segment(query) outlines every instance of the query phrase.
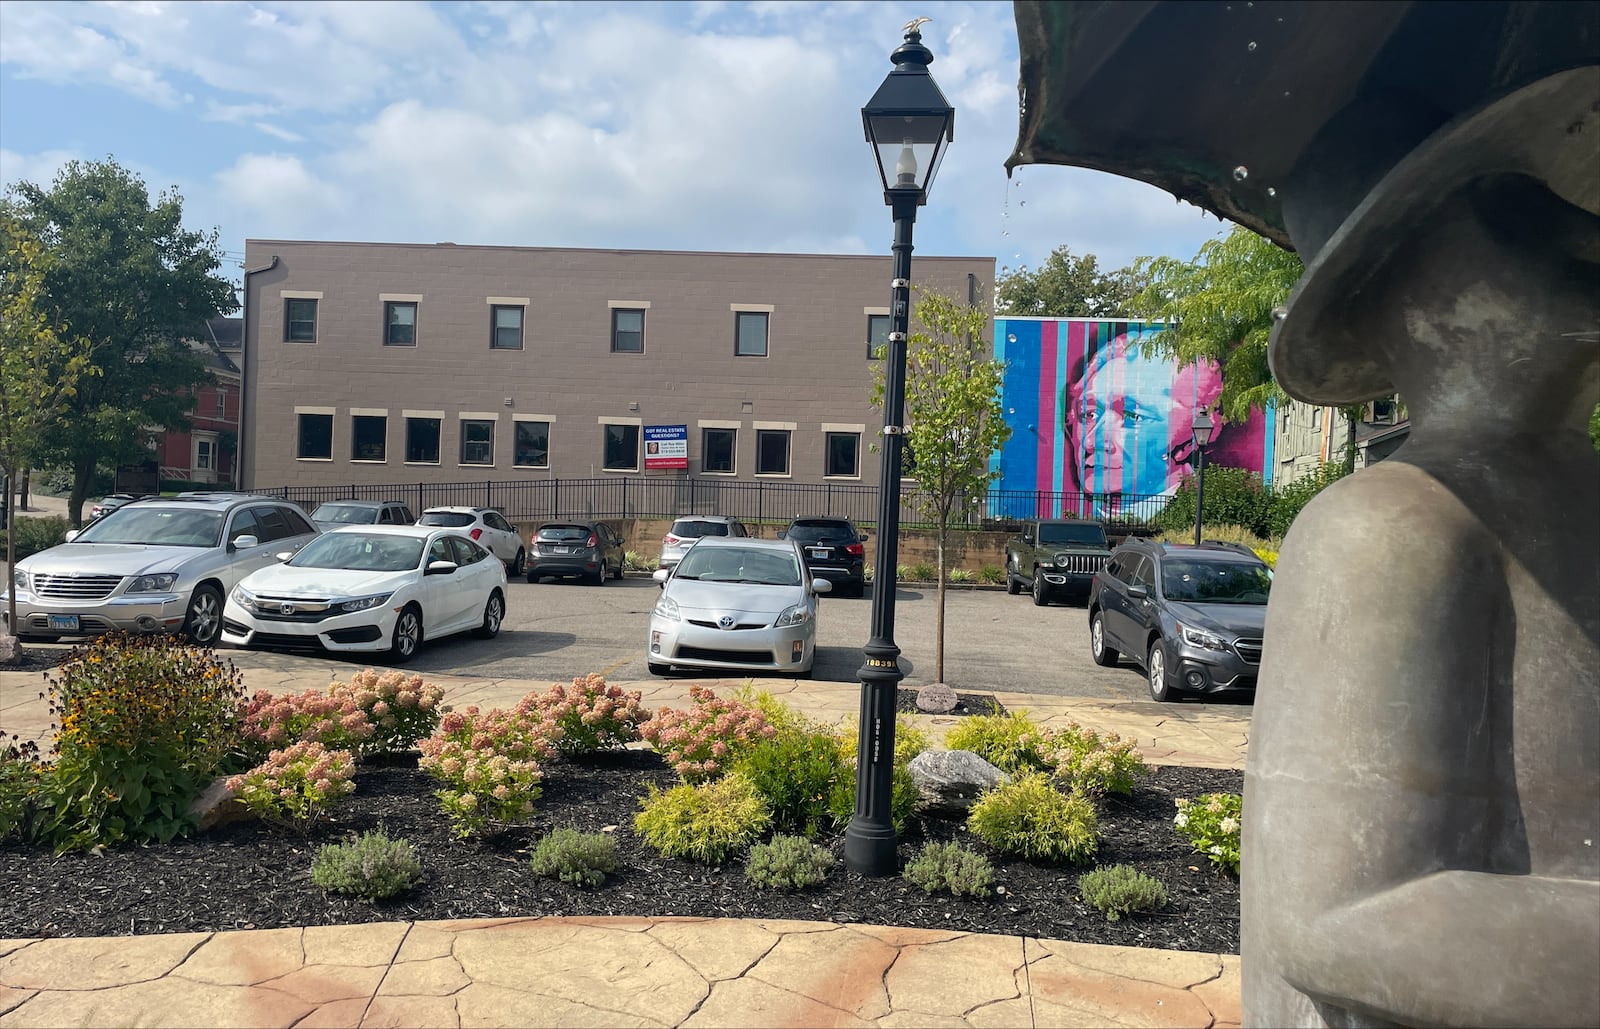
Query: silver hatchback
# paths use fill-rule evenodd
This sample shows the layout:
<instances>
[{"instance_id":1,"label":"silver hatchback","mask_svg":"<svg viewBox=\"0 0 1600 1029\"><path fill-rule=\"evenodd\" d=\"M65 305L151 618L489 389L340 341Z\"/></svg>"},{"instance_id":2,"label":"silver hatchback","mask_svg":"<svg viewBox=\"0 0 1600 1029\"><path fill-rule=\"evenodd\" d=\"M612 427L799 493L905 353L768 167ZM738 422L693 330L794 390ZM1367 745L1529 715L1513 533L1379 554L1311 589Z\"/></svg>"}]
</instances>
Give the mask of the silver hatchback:
<instances>
[{"instance_id":1,"label":"silver hatchback","mask_svg":"<svg viewBox=\"0 0 1600 1029\"><path fill-rule=\"evenodd\" d=\"M735 519L727 516L707 515L677 518L662 539L662 547L658 562L658 568L669 569L675 567L687 551L700 537L748 537L752 535L743 524Z\"/></svg>"},{"instance_id":2,"label":"silver hatchback","mask_svg":"<svg viewBox=\"0 0 1600 1029\"><path fill-rule=\"evenodd\" d=\"M319 532L297 505L274 497L229 493L196 493L129 503L96 520L64 543L17 562L9 589L16 597L17 635L25 641L50 642L64 636L89 636L111 631L184 632L197 644L208 646L217 642L224 599L243 576L275 562L279 553L296 551Z\"/></svg>"}]
</instances>

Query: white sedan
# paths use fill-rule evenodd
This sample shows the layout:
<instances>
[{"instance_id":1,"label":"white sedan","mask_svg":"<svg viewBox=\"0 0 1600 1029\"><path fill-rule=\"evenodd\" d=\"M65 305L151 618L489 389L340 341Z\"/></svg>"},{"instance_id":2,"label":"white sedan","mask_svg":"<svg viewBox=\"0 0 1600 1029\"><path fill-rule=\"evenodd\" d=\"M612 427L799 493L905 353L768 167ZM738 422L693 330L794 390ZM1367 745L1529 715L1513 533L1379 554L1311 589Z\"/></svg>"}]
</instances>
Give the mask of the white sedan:
<instances>
[{"instance_id":1,"label":"white sedan","mask_svg":"<svg viewBox=\"0 0 1600 1029\"><path fill-rule=\"evenodd\" d=\"M811 578L795 542L705 535L694 543L672 570L660 569L653 575L664 587L651 616L646 664L653 675L665 675L674 665L706 669L737 669L809 675L814 663L819 594L832 590L828 580Z\"/></svg>"},{"instance_id":2,"label":"white sedan","mask_svg":"<svg viewBox=\"0 0 1600 1029\"><path fill-rule=\"evenodd\" d=\"M497 636L505 613L506 568L489 551L457 530L420 526L362 526L336 530L316 537L290 558L247 575L229 595L223 615L222 641L239 646L288 649L317 648L338 652L387 651L394 662L412 658L423 641L473 629L481 639Z\"/></svg>"}]
</instances>

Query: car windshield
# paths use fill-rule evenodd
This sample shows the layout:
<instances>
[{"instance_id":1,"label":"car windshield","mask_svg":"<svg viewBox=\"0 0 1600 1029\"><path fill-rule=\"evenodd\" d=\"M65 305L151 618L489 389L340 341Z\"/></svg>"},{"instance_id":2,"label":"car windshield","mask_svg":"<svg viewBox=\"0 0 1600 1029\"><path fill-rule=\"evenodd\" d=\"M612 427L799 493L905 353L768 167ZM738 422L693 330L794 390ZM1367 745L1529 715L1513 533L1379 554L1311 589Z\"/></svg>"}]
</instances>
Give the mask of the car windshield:
<instances>
[{"instance_id":1,"label":"car windshield","mask_svg":"<svg viewBox=\"0 0 1600 1029\"><path fill-rule=\"evenodd\" d=\"M345 531L318 536L302 548L287 564L299 568L358 570L391 572L415 569L420 565L424 540L417 538Z\"/></svg>"},{"instance_id":2,"label":"car windshield","mask_svg":"<svg viewBox=\"0 0 1600 1029\"><path fill-rule=\"evenodd\" d=\"M376 508L358 505L326 503L318 507L312 516L314 521L347 524L370 524L376 522L378 513Z\"/></svg>"},{"instance_id":3,"label":"car windshield","mask_svg":"<svg viewBox=\"0 0 1600 1029\"><path fill-rule=\"evenodd\" d=\"M1104 547L1108 542L1103 528L1097 525L1047 524L1039 527L1039 544L1047 546L1072 544L1089 545Z\"/></svg>"},{"instance_id":4,"label":"car windshield","mask_svg":"<svg viewBox=\"0 0 1600 1029\"><path fill-rule=\"evenodd\" d=\"M800 568L796 555L776 551L739 548L698 546L690 549L675 573L677 578L784 586L797 586L801 584Z\"/></svg>"},{"instance_id":5,"label":"car windshield","mask_svg":"<svg viewBox=\"0 0 1600 1029\"><path fill-rule=\"evenodd\" d=\"M559 542L585 542L591 533L590 528L579 525L556 525L541 527L538 531L538 539L542 541Z\"/></svg>"},{"instance_id":6,"label":"car windshield","mask_svg":"<svg viewBox=\"0 0 1600 1029\"><path fill-rule=\"evenodd\" d=\"M223 522L223 512L212 510L188 510L166 507L125 506L88 526L74 539L74 543L130 544L211 548L219 545Z\"/></svg>"},{"instance_id":7,"label":"car windshield","mask_svg":"<svg viewBox=\"0 0 1600 1029\"><path fill-rule=\"evenodd\" d=\"M1168 560L1162 564L1162 592L1170 600L1226 604L1267 604L1271 585L1271 573L1265 565L1240 562L1224 562L1208 563L1184 560Z\"/></svg>"},{"instance_id":8,"label":"car windshield","mask_svg":"<svg viewBox=\"0 0 1600 1029\"><path fill-rule=\"evenodd\" d=\"M426 526L461 527L473 524L476 519L473 514L464 512L440 512L436 511L424 513L418 524Z\"/></svg>"},{"instance_id":9,"label":"car windshield","mask_svg":"<svg viewBox=\"0 0 1600 1029\"><path fill-rule=\"evenodd\" d=\"M722 522L699 520L678 520L673 523L670 533L681 538L699 538L705 536L729 536L729 524Z\"/></svg>"},{"instance_id":10,"label":"car windshield","mask_svg":"<svg viewBox=\"0 0 1600 1029\"><path fill-rule=\"evenodd\" d=\"M833 521L796 521L790 527L786 536L802 543L816 543L839 542L852 543L857 542L857 535L848 523Z\"/></svg>"}]
</instances>

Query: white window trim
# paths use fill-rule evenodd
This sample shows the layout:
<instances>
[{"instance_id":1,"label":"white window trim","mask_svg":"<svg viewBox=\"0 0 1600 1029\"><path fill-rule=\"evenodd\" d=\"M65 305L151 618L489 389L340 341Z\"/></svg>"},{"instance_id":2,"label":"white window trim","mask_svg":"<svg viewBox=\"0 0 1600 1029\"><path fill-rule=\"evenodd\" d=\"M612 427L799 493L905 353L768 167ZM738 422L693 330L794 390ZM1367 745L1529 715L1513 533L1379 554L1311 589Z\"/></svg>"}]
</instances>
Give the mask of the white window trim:
<instances>
[{"instance_id":1,"label":"white window trim","mask_svg":"<svg viewBox=\"0 0 1600 1029\"><path fill-rule=\"evenodd\" d=\"M520 306L525 308L531 305L531 299L527 297L499 297L491 296L486 298L486 305L491 306Z\"/></svg>"},{"instance_id":2,"label":"white window trim","mask_svg":"<svg viewBox=\"0 0 1600 1029\"><path fill-rule=\"evenodd\" d=\"M333 463L334 459L331 455L336 452L337 412L335 407L311 406L304 406L296 405L293 412L296 417L296 448L298 452L298 415L324 415L333 419L330 434L330 456L326 458L302 457L297 454L295 460L299 462L316 463Z\"/></svg>"},{"instance_id":3,"label":"white window trim","mask_svg":"<svg viewBox=\"0 0 1600 1029\"><path fill-rule=\"evenodd\" d=\"M458 421L465 420L485 420L498 422L500 415L498 412L469 412L465 411L458 414Z\"/></svg>"},{"instance_id":4,"label":"white window trim","mask_svg":"<svg viewBox=\"0 0 1600 1029\"><path fill-rule=\"evenodd\" d=\"M312 406L297 406L292 409L295 415L307 414L314 415L336 415L338 410L334 407Z\"/></svg>"},{"instance_id":5,"label":"white window trim","mask_svg":"<svg viewBox=\"0 0 1600 1029\"><path fill-rule=\"evenodd\" d=\"M513 414L513 435L511 439L513 468L543 468L547 469L551 467L550 452L550 440L547 436L547 454L545 464L541 465L518 464L516 460L516 434L515 424L524 422L539 423L547 423L550 427L549 437L553 437L556 417L552 415L522 414Z\"/></svg>"},{"instance_id":6,"label":"white window trim","mask_svg":"<svg viewBox=\"0 0 1600 1029\"><path fill-rule=\"evenodd\" d=\"M831 432L844 433L854 433L861 434L866 432L865 423L821 423L821 430L825 433Z\"/></svg>"},{"instance_id":7,"label":"white window trim","mask_svg":"<svg viewBox=\"0 0 1600 1029\"><path fill-rule=\"evenodd\" d=\"M633 468L607 468L604 463L604 439L602 439L602 458L599 468L602 474L622 475L627 474L636 474L642 470L642 464L639 451L643 448L636 445L635 462ZM601 426L614 425L630 425L642 428L643 423L642 418L621 416L599 416L596 423ZM642 442L642 431L640 437Z\"/></svg>"},{"instance_id":8,"label":"white window trim","mask_svg":"<svg viewBox=\"0 0 1600 1029\"><path fill-rule=\"evenodd\" d=\"M389 413L387 409L362 408L351 408L348 413L352 420L356 417L381 417L385 419L384 446L385 456L382 460L350 458L350 464L381 465L389 463L388 455L389 451L387 435L389 427L388 423ZM352 423L352 436L355 431Z\"/></svg>"},{"instance_id":9,"label":"white window trim","mask_svg":"<svg viewBox=\"0 0 1600 1029\"><path fill-rule=\"evenodd\" d=\"M759 470L760 455L759 436L755 440L756 451L754 476L758 478L793 478L794 450L794 423L758 422L753 424L756 430L783 431L788 433L787 462L788 470L784 472L763 472Z\"/></svg>"},{"instance_id":10,"label":"white window trim","mask_svg":"<svg viewBox=\"0 0 1600 1029\"><path fill-rule=\"evenodd\" d=\"M404 460L401 464L417 467L441 467L443 447L445 415L444 411L402 409L401 415L403 419L432 419L439 421L439 445L440 459L432 462ZM403 447L408 447L408 439L403 437L402 443Z\"/></svg>"},{"instance_id":11,"label":"white window trim","mask_svg":"<svg viewBox=\"0 0 1600 1029\"><path fill-rule=\"evenodd\" d=\"M283 300L296 299L320 300L324 299L324 291L289 290L279 290L279 298Z\"/></svg>"},{"instance_id":12,"label":"white window trim","mask_svg":"<svg viewBox=\"0 0 1600 1029\"><path fill-rule=\"evenodd\" d=\"M353 417L357 416L372 417L388 417L389 413L389 409L367 408L351 408L348 413Z\"/></svg>"},{"instance_id":13,"label":"white window trim","mask_svg":"<svg viewBox=\"0 0 1600 1029\"><path fill-rule=\"evenodd\" d=\"M445 412L441 410L437 411L402 409L401 415L405 418L412 418L425 419L430 418L442 421L445 417Z\"/></svg>"},{"instance_id":14,"label":"white window trim","mask_svg":"<svg viewBox=\"0 0 1600 1029\"><path fill-rule=\"evenodd\" d=\"M862 313L866 316L889 316L891 312L890 308L886 307L865 307Z\"/></svg>"},{"instance_id":15,"label":"white window trim","mask_svg":"<svg viewBox=\"0 0 1600 1029\"><path fill-rule=\"evenodd\" d=\"M847 425L824 423L822 429L824 436L823 458L824 462L824 479L838 481L854 481L862 479L861 440L865 433L864 425ZM827 436L829 434L853 435L857 436L856 473L851 475L828 474L827 469Z\"/></svg>"},{"instance_id":16,"label":"white window trim","mask_svg":"<svg viewBox=\"0 0 1600 1029\"><path fill-rule=\"evenodd\" d=\"M775 313L775 305L767 304L730 303L730 311L738 313L765 313L770 314Z\"/></svg>"},{"instance_id":17,"label":"white window trim","mask_svg":"<svg viewBox=\"0 0 1600 1029\"><path fill-rule=\"evenodd\" d=\"M603 425L613 424L643 426L642 418L637 417L615 416L599 416L596 424Z\"/></svg>"},{"instance_id":18,"label":"white window trim","mask_svg":"<svg viewBox=\"0 0 1600 1029\"><path fill-rule=\"evenodd\" d=\"M490 449L490 461L486 463L467 463L462 460L462 450L465 441L462 423L466 421L489 421L496 424L499 419L499 412L459 412L457 418L457 445L455 449L457 456L457 467L472 468L497 468L497 431L491 430ZM443 427L441 423L441 460L443 449Z\"/></svg>"},{"instance_id":19,"label":"white window trim","mask_svg":"<svg viewBox=\"0 0 1600 1029\"><path fill-rule=\"evenodd\" d=\"M652 306L650 301L626 301L610 300L606 302L609 309L643 309L647 310Z\"/></svg>"},{"instance_id":20,"label":"white window trim","mask_svg":"<svg viewBox=\"0 0 1600 1029\"><path fill-rule=\"evenodd\" d=\"M423 294L383 293L379 293L379 301L383 303L411 303L420 304L424 298Z\"/></svg>"},{"instance_id":21,"label":"white window trim","mask_svg":"<svg viewBox=\"0 0 1600 1029\"><path fill-rule=\"evenodd\" d=\"M701 446L702 450L700 455L702 475L725 477L736 477L738 473L738 451L737 436L742 427L742 423L728 420L705 419L697 421L697 427L702 430ZM708 470L704 468L704 433L705 429L729 430L735 432L735 444L733 454L732 466L728 471Z\"/></svg>"}]
</instances>

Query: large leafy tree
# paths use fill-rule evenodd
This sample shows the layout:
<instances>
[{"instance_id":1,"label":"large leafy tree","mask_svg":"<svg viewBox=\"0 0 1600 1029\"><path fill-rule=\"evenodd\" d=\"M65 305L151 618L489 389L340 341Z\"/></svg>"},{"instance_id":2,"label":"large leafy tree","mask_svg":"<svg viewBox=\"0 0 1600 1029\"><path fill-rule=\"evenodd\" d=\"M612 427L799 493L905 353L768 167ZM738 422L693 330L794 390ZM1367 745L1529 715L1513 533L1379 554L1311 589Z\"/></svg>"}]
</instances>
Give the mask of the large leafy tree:
<instances>
[{"instance_id":1,"label":"large leafy tree","mask_svg":"<svg viewBox=\"0 0 1600 1029\"><path fill-rule=\"evenodd\" d=\"M47 259L40 242L11 217L0 217L0 325L0 477L5 483L6 564L15 565L15 491L9 487L31 465L49 424L75 395L80 378L92 374L86 343L53 326L41 308ZM8 625L16 626L15 590L8 590Z\"/></svg>"},{"instance_id":2,"label":"large leafy tree","mask_svg":"<svg viewBox=\"0 0 1600 1029\"><path fill-rule=\"evenodd\" d=\"M1074 256L1067 245L1054 249L1040 268L1003 271L996 283L996 309L1000 314L1024 317L1090 317L1109 318L1127 315L1129 302L1145 285L1144 274L1136 268L1124 268L1109 272L1101 272L1095 255Z\"/></svg>"},{"instance_id":3,"label":"large leafy tree","mask_svg":"<svg viewBox=\"0 0 1600 1029\"><path fill-rule=\"evenodd\" d=\"M91 363L100 373L83 380L41 447L41 456L74 472L68 511L75 524L81 524L82 506L96 467L140 458L149 429L186 429L196 389L208 379L204 363L184 341L201 337L206 320L237 309L233 283L219 274L222 256L217 234L184 230L181 196L171 189L152 199L142 179L109 158L99 162L71 162L60 171L48 189L26 181L13 186L2 210L41 242L49 258L40 307L50 325L69 325L74 335L89 341Z\"/></svg>"},{"instance_id":4,"label":"large leafy tree","mask_svg":"<svg viewBox=\"0 0 1600 1029\"><path fill-rule=\"evenodd\" d=\"M983 336L989 317L983 305L970 306L933 291L919 290L913 313L916 325L908 340L905 397L906 442L916 461L904 472L918 484L911 502L918 513L936 523L938 573L935 664L937 681L943 681L946 596L946 544L950 528L963 517L967 500L984 496L998 471L990 468L990 457L1010 436L1000 401L1004 363L993 360ZM885 403L884 362L878 362L872 396L875 406Z\"/></svg>"}]
</instances>

